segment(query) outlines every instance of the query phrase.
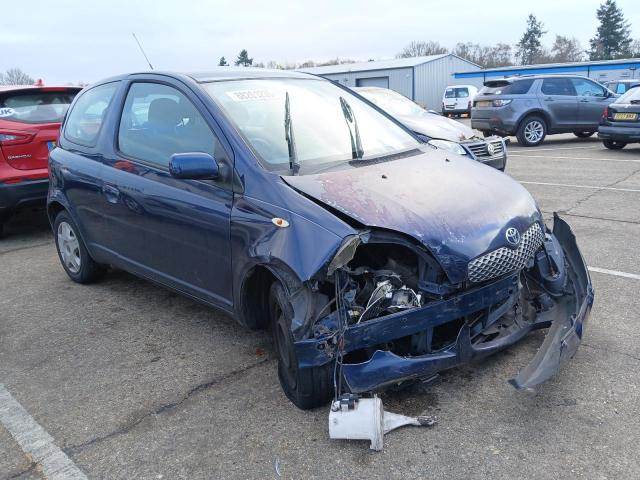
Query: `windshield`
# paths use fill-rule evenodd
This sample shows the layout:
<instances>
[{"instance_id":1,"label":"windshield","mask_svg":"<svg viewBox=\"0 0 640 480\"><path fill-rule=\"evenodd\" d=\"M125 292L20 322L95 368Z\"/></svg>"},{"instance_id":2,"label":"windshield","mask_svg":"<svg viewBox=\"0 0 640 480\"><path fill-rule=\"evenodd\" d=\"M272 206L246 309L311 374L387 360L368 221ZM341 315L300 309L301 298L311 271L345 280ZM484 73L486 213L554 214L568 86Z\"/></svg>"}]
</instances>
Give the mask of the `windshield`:
<instances>
[{"instance_id":1,"label":"windshield","mask_svg":"<svg viewBox=\"0 0 640 480\"><path fill-rule=\"evenodd\" d=\"M464 87L460 88L447 88L445 91L445 98L467 98L469 97L469 93L468 88Z\"/></svg>"},{"instance_id":2,"label":"windshield","mask_svg":"<svg viewBox=\"0 0 640 480\"><path fill-rule=\"evenodd\" d=\"M25 123L56 123L61 122L66 112L76 93L75 91L57 91L55 92L41 92L37 93L29 92L19 92L6 97L0 100L0 118L6 120Z\"/></svg>"},{"instance_id":3,"label":"windshield","mask_svg":"<svg viewBox=\"0 0 640 480\"><path fill-rule=\"evenodd\" d=\"M221 81L203 84L203 87L226 113L237 129L254 151L264 167L270 170L293 173L291 152L295 151L295 162L302 173L313 171L328 163L349 161L354 158L354 147L356 140L363 154L361 158L368 159L416 148L420 145L418 141L396 124L356 97L326 80L272 78L267 79ZM291 145L291 138L296 144ZM349 119L348 111L353 118Z\"/></svg>"},{"instance_id":4,"label":"windshield","mask_svg":"<svg viewBox=\"0 0 640 480\"><path fill-rule=\"evenodd\" d=\"M623 95L614 102L616 103L623 104L640 103L640 86L637 86L630 89Z\"/></svg>"},{"instance_id":5,"label":"windshield","mask_svg":"<svg viewBox=\"0 0 640 480\"><path fill-rule=\"evenodd\" d=\"M388 113L393 116L420 116L429 114L424 109L412 101L400 94L390 90L357 90L358 93Z\"/></svg>"}]
</instances>

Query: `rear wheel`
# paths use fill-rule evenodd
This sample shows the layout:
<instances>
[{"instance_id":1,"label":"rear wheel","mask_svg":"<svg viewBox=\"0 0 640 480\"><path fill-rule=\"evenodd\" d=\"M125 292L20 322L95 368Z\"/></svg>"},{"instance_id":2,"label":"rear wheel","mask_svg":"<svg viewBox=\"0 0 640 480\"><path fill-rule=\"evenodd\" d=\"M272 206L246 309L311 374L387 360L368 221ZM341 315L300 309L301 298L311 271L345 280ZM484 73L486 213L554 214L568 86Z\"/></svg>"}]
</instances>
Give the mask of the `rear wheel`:
<instances>
[{"instance_id":1,"label":"rear wheel","mask_svg":"<svg viewBox=\"0 0 640 480\"><path fill-rule=\"evenodd\" d=\"M307 368L299 368L294 346L294 341L291 331L291 322L293 318L293 310L285 290L281 284L277 281L272 284L270 291L270 315L271 327L276 351L278 358L278 373L280 382L286 396L300 409L309 409L318 407L327 403L333 394L333 361L321 367Z\"/></svg>"},{"instance_id":2,"label":"rear wheel","mask_svg":"<svg viewBox=\"0 0 640 480\"><path fill-rule=\"evenodd\" d=\"M596 133L593 131L585 131L581 132L577 131L578 132L574 132L574 135L579 138L588 138L594 135Z\"/></svg>"},{"instance_id":3,"label":"rear wheel","mask_svg":"<svg viewBox=\"0 0 640 480\"><path fill-rule=\"evenodd\" d=\"M516 136L520 144L527 147L533 147L541 144L546 136L546 123L543 118L534 115L526 118L522 121L517 131Z\"/></svg>"},{"instance_id":4,"label":"rear wheel","mask_svg":"<svg viewBox=\"0 0 640 480\"><path fill-rule=\"evenodd\" d=\"M627 143L619 141L611 140L603 140L603 144L606 148L614 150L618 150L624 148L627 144Z\"/></svg>"},{"instance_id":5,"label":"rear wheel","mask_svg":"<svg viewBox=\"0 0 640 480\"><path fill-rule=\"evenodd\" d=\"M74 281L78 283L89 283L98 279L105 273L106 269L103 265L96 263L89 254L80 235L76 225L66 211L62 211L55 217L54 226L54 233L56 246L61 263L68 276Z\"/></svg>"}]
</instances>

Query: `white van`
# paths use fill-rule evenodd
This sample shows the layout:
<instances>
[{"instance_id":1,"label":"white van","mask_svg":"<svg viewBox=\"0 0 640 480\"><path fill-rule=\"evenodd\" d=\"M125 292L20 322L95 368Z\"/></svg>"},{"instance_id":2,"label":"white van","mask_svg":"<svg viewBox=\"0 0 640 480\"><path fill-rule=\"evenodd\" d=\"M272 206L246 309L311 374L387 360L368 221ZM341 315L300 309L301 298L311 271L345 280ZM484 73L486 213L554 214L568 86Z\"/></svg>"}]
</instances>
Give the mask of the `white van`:
<instances>
[{"instance_id":1,"label":"white van","mask_svg":"<svg viewBox=\"0 0 640 480\"><path fill-rule=\"evenodd\" d=\"M459 116L462 114L470 115L473 99L478 92L477 87L470 85L455 85L451 86L447 86L443 95L442 104L442 114L446 116L453 115Z\"/></svg>"}]
</instances>

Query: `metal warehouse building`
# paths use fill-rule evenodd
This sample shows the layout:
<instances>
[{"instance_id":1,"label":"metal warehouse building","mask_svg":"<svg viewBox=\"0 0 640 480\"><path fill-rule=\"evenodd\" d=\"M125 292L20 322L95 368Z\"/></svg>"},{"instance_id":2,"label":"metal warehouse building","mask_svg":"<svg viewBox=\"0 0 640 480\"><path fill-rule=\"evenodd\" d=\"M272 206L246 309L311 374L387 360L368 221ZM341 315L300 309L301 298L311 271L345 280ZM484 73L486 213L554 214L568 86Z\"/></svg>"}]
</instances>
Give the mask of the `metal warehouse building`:
<instances>
[{"instance_id":1,"label":"metal warehouse building","mask_svg":"<svg viewBox=\"0 0 640 480\"><path fill-rule=\"evenodd\" d=\"M364 86L374 86L392 89L421 104L436 110L440 110L443 94L446 86L456 83L454 79L454 72L481 70L478 65L452 54L427 56L326 66L302 69L300 71L319 75L349 87Z\"/></svg>"},{"instance_id":2,"label":"metal warehouse building","mask_svg":"<svg viewBox=\"0 0 640 480\"><path fill-rule=\"evenodd\" d=\"M477 69L462 70L454 75L455 83L462 83L474 85L480 87L485 81L498 78L515 75L550 74L574 74L586 76L602 83L615 80L640 78L640 58L628 59L555 64L544 64L524 66L505 67L481 70Z\"/></svg>"}]
</instances>

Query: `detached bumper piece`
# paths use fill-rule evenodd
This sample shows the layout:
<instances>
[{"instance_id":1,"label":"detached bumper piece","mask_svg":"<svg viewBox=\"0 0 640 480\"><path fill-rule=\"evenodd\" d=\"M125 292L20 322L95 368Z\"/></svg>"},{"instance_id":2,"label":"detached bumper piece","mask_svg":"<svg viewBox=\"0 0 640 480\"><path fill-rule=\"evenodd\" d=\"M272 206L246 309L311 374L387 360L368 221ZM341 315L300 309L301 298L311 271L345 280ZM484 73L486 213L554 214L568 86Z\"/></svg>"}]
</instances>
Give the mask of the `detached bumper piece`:
<instances>
[{"instance_id":1,"label":"detached bumper piece","mask_svg":"<svg viewBox=\"0 0 640 480\"><path fill-rule=\"evenodd\" d=\"M564 253L569 281L572 285L572 291L563 291L556 301L556 308L540 314L544 321L551 321L551 326L543 343L534 358L510 383L518 390L529 389L547 380L558 372L574 355L582 339L585 325L588 319L594 298L594 292L586 264L578 248L575 236L568 225L555 213L553 234L559 243ZM548 285L553 290L554 286Z\"/></svg>"},{"instance_id":2,"label":"detached bumper piece","mask_svg":"<svg viewBox=\"0 0 640 480\"><path fill-rule=\"evenodd\" d=\"M381 399L376 396L372 398L360 398L354 395L347 394L332 403L329 418L329 434L331 439L369 440L371 443L370 448L380 452L383 448L383 436L387 433L400 427L409 425L420 426L433 426L437 420L433 417L424 416L416 417L410 417L385 411Z\"/></svg>"},{"instance_id":3,"label":"detached bumper piece","mask_svg":"<svg viewBox=\"0 0 640 480\"><path fill-rule=\"evenodd\" d=\"M556 215L552 234L546 232L542 245L524 270L471 288L450 298L352 325L347 328L342 338L343 361L342 366L343 379L350 393L360 393L377 391L402 382L430 377L441 371L488 356L517 342L533 330L550 327L542 346L532 361L510 382L517 390L529 389L553 376L574 354L582 338L594 296L587 268L569 226ZM335 359L332 346L324 337L296 342L296 352L301 368L325 364Z\"/></svg>"}]
</instances>

